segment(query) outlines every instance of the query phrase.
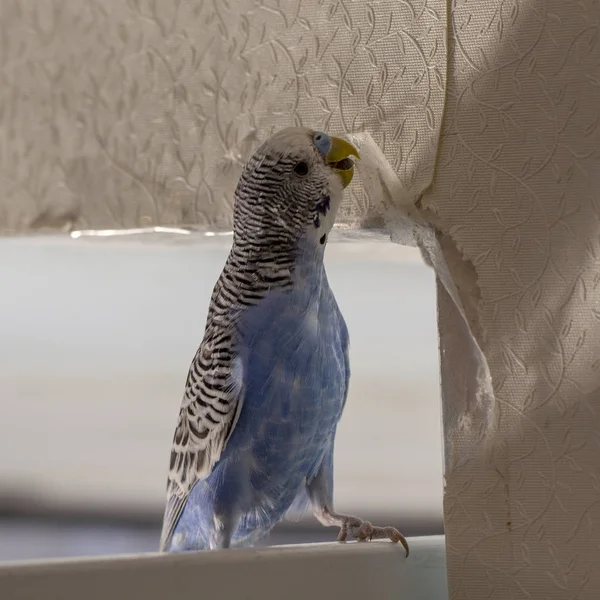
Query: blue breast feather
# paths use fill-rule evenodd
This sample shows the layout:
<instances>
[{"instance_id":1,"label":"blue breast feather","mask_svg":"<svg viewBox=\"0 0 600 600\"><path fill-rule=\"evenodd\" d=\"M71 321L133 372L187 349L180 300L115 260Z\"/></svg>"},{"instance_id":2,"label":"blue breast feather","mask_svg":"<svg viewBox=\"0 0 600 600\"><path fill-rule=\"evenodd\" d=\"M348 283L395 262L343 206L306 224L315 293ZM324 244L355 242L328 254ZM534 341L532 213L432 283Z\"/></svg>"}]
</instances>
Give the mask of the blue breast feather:
<instances>
[{"instance_id":1,"label":"blue breast feather","mask_svg":"<svg viewBox=\"0 0 600 600\"><path fill-rule=\"evenodd\" d=\"M331 447L346 395L348 368L346 361L348 334L346 325L322 269L317 275L290 290L274 290L256 305L239 315L238 364L237 376L242 378L244 392L242 409L236 426L218 462L209 477L194 486L174 532L172 550L204 549L218 547L218 534L224 523L233 523L232 547L247 545L262 537L283 517L294 501L304 495L306 483L316 475L326 451Z\"/></svg>"}]
</instances>

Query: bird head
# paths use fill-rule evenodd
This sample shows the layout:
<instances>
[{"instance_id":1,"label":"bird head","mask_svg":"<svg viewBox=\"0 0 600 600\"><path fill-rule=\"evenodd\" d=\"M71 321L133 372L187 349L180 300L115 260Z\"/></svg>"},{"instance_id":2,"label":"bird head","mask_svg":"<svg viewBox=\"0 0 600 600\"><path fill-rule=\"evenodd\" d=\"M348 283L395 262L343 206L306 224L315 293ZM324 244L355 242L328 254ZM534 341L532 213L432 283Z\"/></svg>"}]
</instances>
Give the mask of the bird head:
<instances>
[{"instance_id":1,"label":"bird head","mask_svg":"<svg viewBox=\"0 0 600 600\"><path fill-rule=\"evenodd\" d=\"M285 240L297 243L301 238L311 243L323 245L333 226L342 198L343 191L351 182L354 172L354 164L351 156L359 158L358 150L346 140L306 128L288 128L278 132L261 145L245 166L236 191L234 218L234 229L237 235L252 233L260 235L265 243Z\"/></svg>"}]
</instances>

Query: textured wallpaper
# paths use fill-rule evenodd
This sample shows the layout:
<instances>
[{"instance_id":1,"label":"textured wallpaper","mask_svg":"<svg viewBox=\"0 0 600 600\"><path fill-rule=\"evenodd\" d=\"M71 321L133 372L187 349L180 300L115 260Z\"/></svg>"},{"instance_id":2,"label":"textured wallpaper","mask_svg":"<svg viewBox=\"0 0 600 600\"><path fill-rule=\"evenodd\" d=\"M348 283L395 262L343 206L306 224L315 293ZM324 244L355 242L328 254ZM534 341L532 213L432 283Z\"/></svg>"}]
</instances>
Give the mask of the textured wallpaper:
<instances>
[{"instance_id":1,"label":"textured wallpaper","mask_svg":"<svg viewBox=\"0 0 600 600\"><path fill-rule=\"evenodd\" d=\"M102 228L181 224L230 227L232 193L244 160L272 130L295 124L341 133L371 130L395 166L402 170L410 189L423 189L430 179L443 110L445 87L445 2L357 2L342 0L1 0L0 17L0 231L7 233L50 227ZM342 220L356 222L371 218L368 200L355 182L344 206Z\"/></svg>"},{"instance_id":2,"label":"textured wallpaper","mask_svg":"<svg viewBox=\"0 0 600 600\"><path fill-rule=\"evenodd\" d=\"M421 200L422 215L437 226L447 261L466 299L465 306L489 364L495 396L493 403L480 402L464 357L465 340L456 329L456 309L442 289L439 298L445 424L448 448L444 511L452 599L596 599L600 597L600 296L600 6L594 1L537 0L505 1L456 2L448 23L450 41L447 102L434 184ZM449 423L452 414L461 418Z\"/></svg>"}]
</instances>

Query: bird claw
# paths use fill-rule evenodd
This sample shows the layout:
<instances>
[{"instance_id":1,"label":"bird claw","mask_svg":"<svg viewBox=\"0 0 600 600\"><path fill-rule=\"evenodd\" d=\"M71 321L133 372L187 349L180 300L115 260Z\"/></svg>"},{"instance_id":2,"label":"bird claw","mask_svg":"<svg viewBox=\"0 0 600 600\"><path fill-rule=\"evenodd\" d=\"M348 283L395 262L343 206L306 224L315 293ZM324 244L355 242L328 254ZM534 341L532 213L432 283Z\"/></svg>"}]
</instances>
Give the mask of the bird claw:
<instances>
[{"instance_id":1,"label":"bird claw","mask_svg":"<svg viewBox=\"0 0 600 600\"><path fill-rule=\"evenodd\" d=\"M400 542L406 551L406 556L409 556L409 548L406 539L396 528L389 526L384 527L374 526L368 521L362 520L361 518L353 516L340 515L341 524L339 533L337 538L339 542L345 542L349 534L358 541L361 542L371 541L375 539L388 539L394 543Z\"/></svg>"},{"instance_id":2,"label":"bird claw","mask_svg":"<svg viewBox=\"0 0 600 600\"><path fill-rule=\"evenodd\" d=\"M350 516L340 516L341 524L338 536L338 541L345 542L349 534L359 541L367 541L370 537L373 531L373 525L368 521L364 521L358 517Z\"/></svg>"},{"instance_id":3,"label":"bird claw","mask_svg":"<svg viewBox=\"0 0 600 600\"><path fill-rule=\"evenodd\" d=\"M410 555L409 554L409 549L407 541L405 537L395 528L391 526L381 527L373 526L373 532L370 537L370 540L377 539L388 539L394 543L400 542L404 548L406 552L406 556Z\"/></svg>"}]
</instances>

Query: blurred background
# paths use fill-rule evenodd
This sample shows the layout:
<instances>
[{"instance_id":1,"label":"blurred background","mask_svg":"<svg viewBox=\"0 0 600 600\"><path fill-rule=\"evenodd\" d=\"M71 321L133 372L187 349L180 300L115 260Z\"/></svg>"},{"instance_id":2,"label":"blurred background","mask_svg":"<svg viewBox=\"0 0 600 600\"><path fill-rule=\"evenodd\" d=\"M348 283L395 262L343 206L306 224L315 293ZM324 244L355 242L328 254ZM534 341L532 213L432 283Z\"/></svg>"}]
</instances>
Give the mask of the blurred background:
<instances>
[{"instance_id":1,"label":"blurred background","mask_svg":"<svg viewBox=\"0 0 600 600\"><path fill-rule=\"evenodd\" d=\"M0 560L8 560L155 551L160 533L169 450L188 366L202 336L210 293L226 257L232 237L195 232L80 238L59 234L0 238L0 403ZM348 403L337 438L335 496L337 508L386 525L395 524L406 536L442 533L442 448L434 273L422 263L418 250L390 244L388 236L371 232L351 233L338 230L329 242L326 259L330 282L350 328L353 378ZM294 543L335 540L336 530L322 527L308 515L298 522L282 523L265 543Z\"/></svg>"}]
</instances>

